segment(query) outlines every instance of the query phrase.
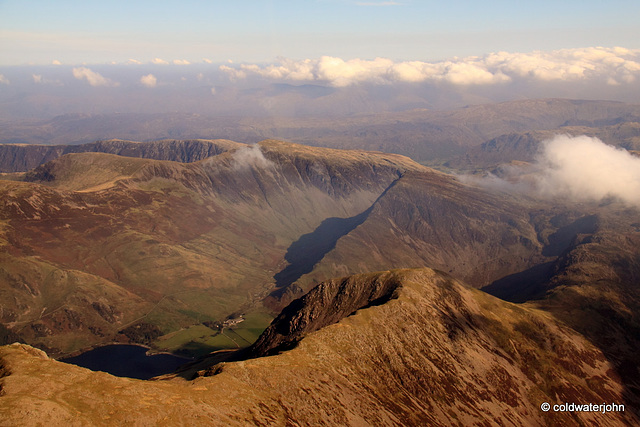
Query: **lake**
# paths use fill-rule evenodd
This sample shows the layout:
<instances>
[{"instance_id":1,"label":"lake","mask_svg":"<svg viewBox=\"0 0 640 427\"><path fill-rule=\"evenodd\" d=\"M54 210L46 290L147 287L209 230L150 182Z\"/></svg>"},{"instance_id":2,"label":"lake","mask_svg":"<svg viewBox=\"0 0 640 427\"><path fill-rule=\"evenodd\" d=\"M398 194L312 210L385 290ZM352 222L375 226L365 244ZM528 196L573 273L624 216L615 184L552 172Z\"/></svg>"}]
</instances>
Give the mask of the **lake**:
<instances>
[{"instance_id":1,"label":"lake","mask_svg":"<svg viewBox=\"0 0 640 427\"><path fill-rule=\"evenodd\" d=\"M103 371L115 376L142 379L146 379L173 372L180 366L192 360L169 354L146 355L147 348L134 345L108 345L94 349L73 357L62 359L60 361L83 367L95 371Z\"/></svg>"}]
</instances>

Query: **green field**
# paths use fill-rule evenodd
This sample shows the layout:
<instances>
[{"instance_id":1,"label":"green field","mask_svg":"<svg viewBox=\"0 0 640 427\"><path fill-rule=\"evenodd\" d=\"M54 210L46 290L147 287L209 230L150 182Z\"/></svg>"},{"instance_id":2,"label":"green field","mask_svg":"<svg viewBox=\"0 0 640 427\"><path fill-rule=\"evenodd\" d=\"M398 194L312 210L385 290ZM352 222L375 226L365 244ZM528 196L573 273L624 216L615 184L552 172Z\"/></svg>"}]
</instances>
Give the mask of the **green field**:
<instances>
[{"instance_id":1,"label":"green field","mask_svg":"<svg viewBox=\"0 0 640 427\"><path fill-rule=\"evenodd\" d=\"M246 313L244 321L230 328L224 328L223 333L202 324L195 325L161 336L153 344L157 349L195 357L199 357L218 350L243 348L248 346L256 340L272 319L271 315L262 309Z\"/></svg>"}]
</instances>

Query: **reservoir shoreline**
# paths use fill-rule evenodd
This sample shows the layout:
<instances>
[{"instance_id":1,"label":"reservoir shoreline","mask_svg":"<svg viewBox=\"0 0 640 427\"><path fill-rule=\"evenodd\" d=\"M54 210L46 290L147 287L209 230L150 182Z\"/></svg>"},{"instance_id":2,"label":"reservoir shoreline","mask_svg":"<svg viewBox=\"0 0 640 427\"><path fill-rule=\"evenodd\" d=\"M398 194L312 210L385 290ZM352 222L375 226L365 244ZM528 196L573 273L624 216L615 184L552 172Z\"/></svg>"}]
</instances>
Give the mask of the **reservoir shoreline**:
<instances>
[{"instance_id":1,"label":"reservoir shoreline","mask_svg":"<svg viewBox=\"0 0 640 427\"><path fill-rule=\"evenodd\" d=\"M96 347L76 355L58 359L58 361L79 366L95 371L103 371L115 376L146 380L157 376L171 373L183 365L194 361L194 359L163 352L159 353L149 353L150 347L142 345L134 344L115 343Z\"/></svg>"}]
</instances>

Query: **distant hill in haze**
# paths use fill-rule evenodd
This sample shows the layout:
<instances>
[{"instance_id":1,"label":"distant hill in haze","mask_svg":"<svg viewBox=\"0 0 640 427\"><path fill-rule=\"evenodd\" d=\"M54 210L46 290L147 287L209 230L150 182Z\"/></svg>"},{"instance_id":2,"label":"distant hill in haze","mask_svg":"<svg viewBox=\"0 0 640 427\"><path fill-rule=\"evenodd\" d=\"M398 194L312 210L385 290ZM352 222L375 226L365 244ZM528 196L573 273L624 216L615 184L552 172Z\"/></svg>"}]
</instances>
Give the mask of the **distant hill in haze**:
<instances>
[{"instance_id":1,"label":"distant hill in haze","mask_svg":"<svg viewBox=\"0 0 640 427\"><path fill-rule=\"evenodd\" d=\"M270 138L280 139L307 145L346 149L361 149L401 154L422 162L431 162L437 159L449 159L487 141L505 134L556 129L568 126L606 126L626 122L640 122L640 106L618 102L553 99L542 99L478 105L446 111L426 109L332 117L287 117L209 116L205 114L168 113L162 114L67 115L44 121L5 122L0 128L0 143L53 144L84 144L106 139L149 141L161 139L227 139L248 143L253 143Z\"/></svg>"},{"instance_id":2,"label":"distant hill in haze","mask_svg":"<svg viewBox=\"0 0 640 427\"><path fill-rule=\"evenodd\" d=\"M597 138L607 144L619 147L631 151L640 151L640 122L630 121L611 125L601 126L576 126L570 125L548 130L538 130L523 132L515 132L501 135L470 149L463 155L458 156L446 162L446 166L458 169L478 169L494 167L502 163L508 163L512 161L525 161L529 162L534 160L539 151L541 142L552 138L556 135L568 135L575 136L584 135Z\"/></svg>"}]
</instances>

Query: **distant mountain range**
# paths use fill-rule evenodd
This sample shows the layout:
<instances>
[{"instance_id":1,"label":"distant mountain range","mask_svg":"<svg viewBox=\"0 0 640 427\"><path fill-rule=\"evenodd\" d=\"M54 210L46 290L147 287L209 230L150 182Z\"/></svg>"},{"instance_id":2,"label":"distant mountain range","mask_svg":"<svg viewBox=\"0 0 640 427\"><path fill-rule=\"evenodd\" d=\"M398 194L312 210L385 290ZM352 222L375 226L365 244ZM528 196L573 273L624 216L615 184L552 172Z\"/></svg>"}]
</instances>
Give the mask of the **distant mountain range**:
<instances>
[{"instance_id":1,"label":"distant mountain range","mask_svg":"<svg viewBox=\"0 0 640 427\"><path fill-rule=\"evenodd\" d=\"M204 159L241 146L241 144L226 140L192 140L182 141L172 140L148 142L139 142L115 140L110 140L77 145L62 145L46 146L42 145L10 144L0 145L0 169L4 172L24 172L69 153L84 153L89 152L114 154L129 157L135 157L160 160L166 160L189 163Z\"/></svg>"},{"instance_id":2,"label":"distant mountain range","mask_svg":"<svg viewBox=\"0 0 640 427\"><path fill-rule=\"evenodd\" d=\"M283 116L263 117L231 116L210 116L203 114L169 113L161 114L63 115L50 120L12 121L0 124L0 143L58 145L91 143L97 140L114 139L141 141L151 141L168 138L185 140L194 139L226 139L248 143L252 143L271 138L313 146L347 149L362 149L401 154L420 162L432 163L438 160L448 160L490 140L507 134L546 130L564 131L565 127L585 126L590 127L609 126L627 122L640 122L640 105L615 102L553 99L514 101L494 104L475 105L447 111L422 109L394 112L321 118L294 118ZM9 171L2 160L1 171ZM8 155L0 154L0 160ZM47 160L52 159L41 154Z\"/></svg>"}]
</instances>

